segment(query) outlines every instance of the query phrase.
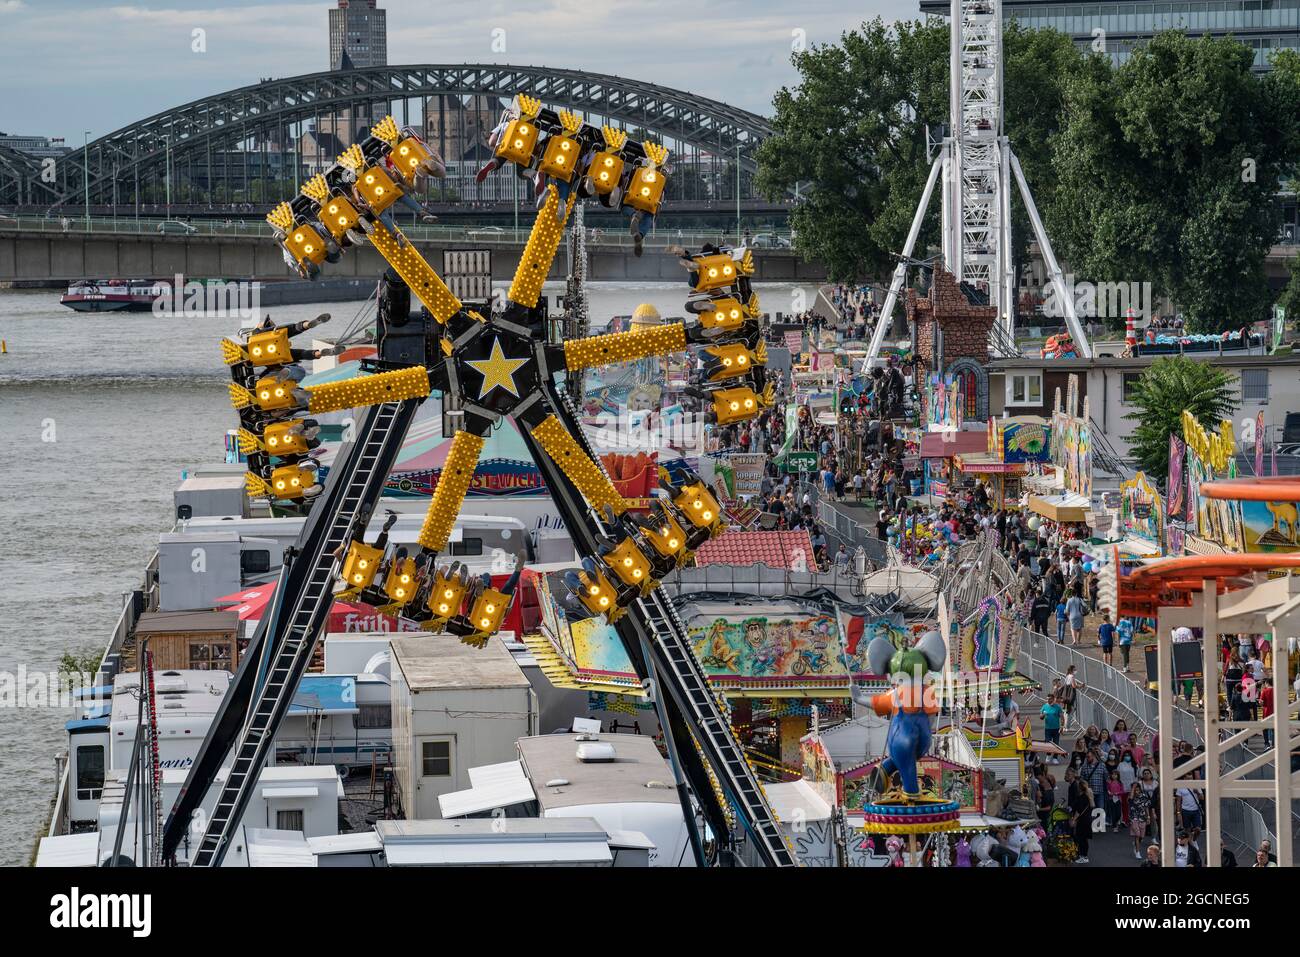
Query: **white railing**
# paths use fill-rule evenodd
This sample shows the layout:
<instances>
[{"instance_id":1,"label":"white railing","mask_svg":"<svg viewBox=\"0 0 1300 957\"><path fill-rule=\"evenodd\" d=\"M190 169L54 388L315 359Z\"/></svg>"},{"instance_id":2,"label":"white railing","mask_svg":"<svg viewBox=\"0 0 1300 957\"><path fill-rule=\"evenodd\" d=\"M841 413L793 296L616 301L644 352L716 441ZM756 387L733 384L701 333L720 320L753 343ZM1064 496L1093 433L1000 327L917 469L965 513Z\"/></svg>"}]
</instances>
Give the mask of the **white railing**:
<instances>
[{"instance_id":1,"label":"white railing","mask_svg":"<svg viewBox=\"0 0 1300 957\"><path fill-rule=\"evenodd\" d=\"M97 685L111 684L122 667L121 649L134 630L138 617L134 592L124 595L122 608L104 651L95 680ZM61 753L58 758L56 793L47 831L47 836L56 836L66 831L66 812L70 767L66 753ZM155 550L146 566L140 590L143 596L142 606L144 611L155 610L157 605L157 575L159 556Z\"/></svg>"},{"instance_id":2,"label":"white railing","mask_svg":"<svg viewBox=\"0 0 1300 957\"><path fill-rule=\"evenodd\" d=\"M158 217L144 218L86 218L68 216L66 222L61 218L31 217L0 217L0 232L30 232L75 235L98 234L175 237L271 238L273 230L264 220L202 218L185 221ZM403 233L415 243L461 243L491 246L518 246L526 243L532 228L531 222L518 228L475 225L433 225L410 222L409 216L398 216L397 222ZM661 249L672 246L698 247L706 243L719 243L728 239L721 230L685 230L663 229L652 232L644 241L646 248ZM587 245L598 248L633 248L634 238L628 229L587 228ZM768 251L790 253L789 247L756 247L756 252Z\"/></svg>"}]
</instances>

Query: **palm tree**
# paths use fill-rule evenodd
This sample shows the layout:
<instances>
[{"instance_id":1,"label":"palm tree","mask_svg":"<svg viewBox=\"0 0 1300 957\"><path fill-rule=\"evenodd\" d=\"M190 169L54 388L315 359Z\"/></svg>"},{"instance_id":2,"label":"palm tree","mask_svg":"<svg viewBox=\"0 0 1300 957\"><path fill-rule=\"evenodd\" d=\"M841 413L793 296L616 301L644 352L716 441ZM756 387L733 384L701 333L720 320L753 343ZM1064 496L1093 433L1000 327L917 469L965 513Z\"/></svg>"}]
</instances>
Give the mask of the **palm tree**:
<instances>
[{"instance_id":1,"label":"palm tree","mask_svg":"<svg viewBox=\"0 0 1300 957\"><path fill-rule=\"evenodd\" d=\"M1182 438L1182 412L1188 409L1207 430L1216 430L1223 419L1230 418L1237 406L1233 377L1205 360L1174 356L1157 359L1141 376L1130 393L1130 402L1137 408L1124 417L1139 422L1129 441L1131 451L1146 475L1164 482L1168 472L1169 436L1174 433Z\"/></svg>"}]
</instances>

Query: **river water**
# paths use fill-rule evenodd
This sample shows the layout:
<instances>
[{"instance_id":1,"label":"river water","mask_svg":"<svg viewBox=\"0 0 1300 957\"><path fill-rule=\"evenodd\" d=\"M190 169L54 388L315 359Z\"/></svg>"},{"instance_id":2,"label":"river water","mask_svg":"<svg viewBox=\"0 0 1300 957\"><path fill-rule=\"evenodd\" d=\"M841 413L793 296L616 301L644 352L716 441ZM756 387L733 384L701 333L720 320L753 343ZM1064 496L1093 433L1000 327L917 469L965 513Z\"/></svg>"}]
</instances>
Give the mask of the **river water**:
<instances>
[{"instance_id":1,"label":"river water","mask_svg":"<svg viewBox=\"0 0 1300 957\"><path fill-rule=\"evenodd\" d=\"M223 435L235 423L226 395L227 376L216 341L238 329L237 317L156 317L151 314L79 314L59 305L57 291L0 291L0 335L9 351L0 357L0 616L0 676L53 671L64 651L101 653L121 609L123 595L139 585L144 566L172 521L172 493L186 467L223 460ZM26 864L46 824L55 784L54 757L67 746L63 724L73 715L65 708L0 706L0 865ZM666 317L681 316L686 284L641 284L608 282L589 285L593 326L648 301ZM335 317L312 335L340 335L359 314L361 302L280 307L270 310L277 322L300 320L327 311ZM774 313L811 307L815 288L760 284L764 308Z\"/></svg>"}]
</instances>

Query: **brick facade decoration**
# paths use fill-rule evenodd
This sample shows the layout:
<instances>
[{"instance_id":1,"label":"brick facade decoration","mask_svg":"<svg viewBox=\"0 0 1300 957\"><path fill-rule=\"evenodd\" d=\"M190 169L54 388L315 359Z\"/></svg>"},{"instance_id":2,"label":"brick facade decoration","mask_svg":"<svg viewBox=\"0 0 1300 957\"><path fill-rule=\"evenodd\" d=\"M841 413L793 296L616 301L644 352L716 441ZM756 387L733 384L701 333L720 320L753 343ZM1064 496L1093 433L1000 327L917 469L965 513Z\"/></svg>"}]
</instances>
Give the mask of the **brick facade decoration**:
<instances>
[{"instance_id":1,"label":"brick facade decoration","mask_svg":"<svg viewBox=\"0 0 1300 957\"><path fill-rule=\"evenodd\" d=\"M912 288L907 291L906 314L909 324L914 324L917 353L929 370L936 370L936 329L943 329L943 358L946 366L961 358L971 358L982 365L988 362L990 333L997 316L997 307L972 304L952 273L936 265L929 295L923 299Z\"/></svg>"}]
</instances>

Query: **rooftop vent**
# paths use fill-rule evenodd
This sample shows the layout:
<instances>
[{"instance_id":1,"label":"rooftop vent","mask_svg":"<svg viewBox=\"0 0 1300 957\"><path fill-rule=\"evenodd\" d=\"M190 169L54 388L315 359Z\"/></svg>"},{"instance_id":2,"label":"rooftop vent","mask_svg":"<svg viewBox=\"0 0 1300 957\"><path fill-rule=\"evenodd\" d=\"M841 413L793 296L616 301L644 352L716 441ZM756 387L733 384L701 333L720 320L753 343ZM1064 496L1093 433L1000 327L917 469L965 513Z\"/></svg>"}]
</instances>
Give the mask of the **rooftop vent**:
<instances>
[{"instance_id":1,"label":"rooftop vent","mask_svg":"<svg viewBox=\"0 0 1300 957\"><path fill-rule=\"evenodd\" d=\"M576 756L579 761L585 763L591 763L612 762L617 758L614 746L608 743L587 741L579 744L577 749Z\"/></svg>"}]
</instances>

